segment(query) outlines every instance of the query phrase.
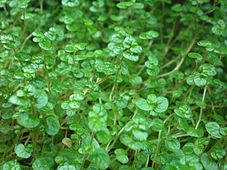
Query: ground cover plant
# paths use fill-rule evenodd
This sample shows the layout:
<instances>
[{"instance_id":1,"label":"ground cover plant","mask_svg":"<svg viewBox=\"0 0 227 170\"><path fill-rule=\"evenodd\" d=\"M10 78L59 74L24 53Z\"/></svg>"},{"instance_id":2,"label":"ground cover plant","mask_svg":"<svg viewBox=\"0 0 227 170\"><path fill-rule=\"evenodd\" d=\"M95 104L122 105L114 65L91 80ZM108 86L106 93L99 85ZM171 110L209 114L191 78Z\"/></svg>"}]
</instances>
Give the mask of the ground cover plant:
<instances>
[{"instance_id":1,"label":"ground cover plant","mask_svg":"<svg viewBox=\"0 0 227 170\"><path fill-rule=\"evenodd\" d=\"M80 170L85 169L92 170L105 169L118 170L218 170L227 169L227 66L227 0L131 0L126 1L108 0L0 0L0 134L0 170L22 170L26 169L43 170Z\"/></svg>"}]
</instances>

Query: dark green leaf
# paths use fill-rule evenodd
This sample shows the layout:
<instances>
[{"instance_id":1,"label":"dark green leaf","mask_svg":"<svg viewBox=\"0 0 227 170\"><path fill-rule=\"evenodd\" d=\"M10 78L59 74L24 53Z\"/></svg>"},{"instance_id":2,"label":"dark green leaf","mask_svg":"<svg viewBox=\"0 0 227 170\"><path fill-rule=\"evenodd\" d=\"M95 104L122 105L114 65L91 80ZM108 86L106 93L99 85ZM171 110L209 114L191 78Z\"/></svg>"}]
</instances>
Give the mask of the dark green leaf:
<instances>
[{"instance_id":1,"label":"dark green leaf","mask_svg":"<svg viewBox=\"0 0 227 170\"><path fill-rule=\"evenodd\" d=\"M58 118L55 116L50 116L46 118L45 131L46 129L47 134L51 135L55 135L59 132L60 128L60 124Z\"/></svg>"}]
</instances>

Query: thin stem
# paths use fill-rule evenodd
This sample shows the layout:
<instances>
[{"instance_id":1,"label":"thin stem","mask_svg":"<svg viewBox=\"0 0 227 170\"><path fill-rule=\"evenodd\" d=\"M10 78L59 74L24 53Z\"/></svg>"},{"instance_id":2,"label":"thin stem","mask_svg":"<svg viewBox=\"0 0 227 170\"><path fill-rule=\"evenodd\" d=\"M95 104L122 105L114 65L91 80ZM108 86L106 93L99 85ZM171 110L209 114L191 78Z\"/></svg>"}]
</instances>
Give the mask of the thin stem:
<instances>
[{"instance_id":1,"label":"thin stem","mask_svg":"<svg viewBox=\"0 0 227 170\"><path fill-rule=\"evenodd\" d=\"M183 55L180 61L174 69L169 72L159 75L158 78L167 76L179 70L185 59L188 53L189 53L196 41L195 37L191 42L190 44Z\"/></svg>"},{"instance_id":2,"label":"thin stem","mask_svg":"<svg viewBox=\"0 0 227 170\"><path fill-rule=\"evenodd\" d=\"M185 134L180 134L178 135L174 135L175 138L184 137L189 136L191 135Z\"/></svg>"},{"instance_id":3,"label":"thin stem","mask_svg":"<svg viewBox=\"0 0 227 170\"><path fill-rule=\"evenodd\" d=\"M43 12L43 0L40 0L40 10L42 14Z\"/></svg>"},{"instance_id":4,"label":"thin stem","mask_svg":"<svg viewBox=\"0 0 227 170\"><path fill-rule=\"evenodd\" d=\"M200 113L198 121L195 127L195 129L197 129L201 121L203 112L203 108L201 106L200 111ZM203 92L202 101L202 103L204 103L207 89L208 86L206 84Z\"/></svg>"},{"instance_id":5,"label":"thin stem","mask_svg":"<svg viewBox=\"0 0 227 170\"><path fill-rule=\"evenodd\" d=\"M5 5L4 4L3 8L6 13L7 16L9 12L8 11Z\"/></svg>"},{"instance_id":6,"label":"thin stem","mask_svg":"<svg viewBox=\"0 0 227 170\"><path fill-rule=\"evenodd\" d=\"M145 166L147 169L150 159L150 155L148 154Z\"/></svg>"},{"instance_id":7,"label":"thin stem","mask_svg":"<svg viewBox=\"0 0 227 170\"><path fill-rule=\"evenodd\" d=\"M109 143L106 148L107 152L109 152L115 144L121 134L125 129L127 124L126 123L124 127L123 125L123 127L117 134L111 145L109 147Z\"/></svg>"},{"instance_id":8,"label":"thin stem","mask_svg":"<svg viewBox=\"0 0 227 170\"><path fill-rule=\"evenodd\" d=\"M46 65L44 65L44 69L45 69L47 75L48 85L48 94L51 95L51 83L48 69L47 69Z\"/></svg>"},{"instance_id":9,"label":"thin stem","mask_svg":"<svg viewBox=\"0 0 227 170\"><path fill-rule=\"evenodd\" d=\"M152 163L152 168L153 168L155 164L155 160L158 155L160 147L161 141L161 131L162 133L161 129L158 134L158 140L156 148L156 150Z\"/></svg>"},{"instance_id":10,"label":"thin stem","mask_svg":"<svg viewBox=\"0 0 227 170\"><path fill-rule=\"evenodd\" d=\"M161 68L161 70L167 67L172 64L178 60L179 60L179 57L174 58L173 60L171 60L163 66L161 66L160 70Z\"/></svg>"},{"instance_id":11,"label":"thin stem","mask_svg":"<svg viewBox=\"0 0 227 170\"><path fill-rule=\"evenodd\" d=\"M165 47L163 54L164 52L164 56L167 54L170 48L173 44L170 44L172 39L173 38L176 26L176 24L177 20L175 20L173 24L172 31L170 35L167 43L166 48Z\"/></svg>"},{"instance_id":12,"label":"thin stem","mask_svg":"<svg viewBox=\"0 0 227 170\"><path fill-rule=\"evenodd\" d=\"M111 145L110 144L109 142L106 147L107 152L109 152L113 147L121 134L125 129L127 125L127 123L126 123L117 134L113 141ZM134 114L131 119L133 119L137 113L137 109L134 113Z\"/></svg>"},{"instance_id":13,"label":"thin stem","mask_svg":"<svg viewBox=\"0 0 227 170\"><path fill-rule=\"evenodd\" d=\"M117 81L121 67L121 62L122 64L123 56L120 60L119 67L116 73L116 74L113 87L112 88L111 92L109 96L109 100L112 101L112 97L115 89L117 85ZM117 57L115 62L117 63L118 59Z\"/></svg>"},{"instance_id":14,"label":"thin stem","mask_svg":"<svg viewBox=\"0 0 227 170\"><path fill-rule=\"evenodd\" d=\"M38 29L36 29L26 37L21 46L20 51L22 51L25 46L25 45L30 38L32 37L33 33L34 32Z\"/></svg>"},{"instance_id":15,"label":"thin stem","mask_svg":"<svg viewBox=\"0 0 227 170\"><path fill-rule=\"evenodd\" d=\"M25 145L27 145L31 137L31 135L29 134L24 144Z\"/></svg>"}]
</instances>

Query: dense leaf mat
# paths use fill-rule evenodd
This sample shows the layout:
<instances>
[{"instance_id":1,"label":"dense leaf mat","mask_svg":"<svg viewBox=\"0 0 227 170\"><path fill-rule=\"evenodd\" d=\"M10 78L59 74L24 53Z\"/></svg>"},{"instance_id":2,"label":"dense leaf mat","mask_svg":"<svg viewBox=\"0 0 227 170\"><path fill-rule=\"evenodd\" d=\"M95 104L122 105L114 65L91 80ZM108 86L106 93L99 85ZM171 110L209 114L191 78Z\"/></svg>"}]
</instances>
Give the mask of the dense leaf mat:
<instances>
[{"instance_id":1,"label":"dense leaf mat","mask_svg":"<svg viewBox=\"0 0 227 170\"><path fill-rule=\"evenodd\" d=\"M95 170L101 169L124 170L216 170L227 169L227 73L227 0L131 0L126 1L108 0L0 0L0 133L0 170L22 170L26 169L43 170L78 170L82 169Z\"/></svg>"}]
</instances>

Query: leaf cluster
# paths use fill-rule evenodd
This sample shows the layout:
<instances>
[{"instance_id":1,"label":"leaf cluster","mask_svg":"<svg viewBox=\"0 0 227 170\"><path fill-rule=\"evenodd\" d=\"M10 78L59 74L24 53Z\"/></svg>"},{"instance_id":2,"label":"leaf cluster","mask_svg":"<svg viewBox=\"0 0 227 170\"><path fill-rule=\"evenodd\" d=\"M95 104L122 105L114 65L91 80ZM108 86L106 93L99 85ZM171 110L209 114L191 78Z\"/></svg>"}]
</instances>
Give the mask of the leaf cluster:
<instances>
[{"instance_id":1,"label":"leaf cluster","mask_svg":"<svg viewBox=\"0 0 227 170\"><path fill-rule=\"evenodd\" d=\"M227 169L227 67L227 0L122 0L118 1L104 0L9 0L0 0L0 156L0 170L21 170L25 169L44 170L80 170L84 169L91 170L107 169L116 170L214 170Z\"/></svg>"}]
</instances>

